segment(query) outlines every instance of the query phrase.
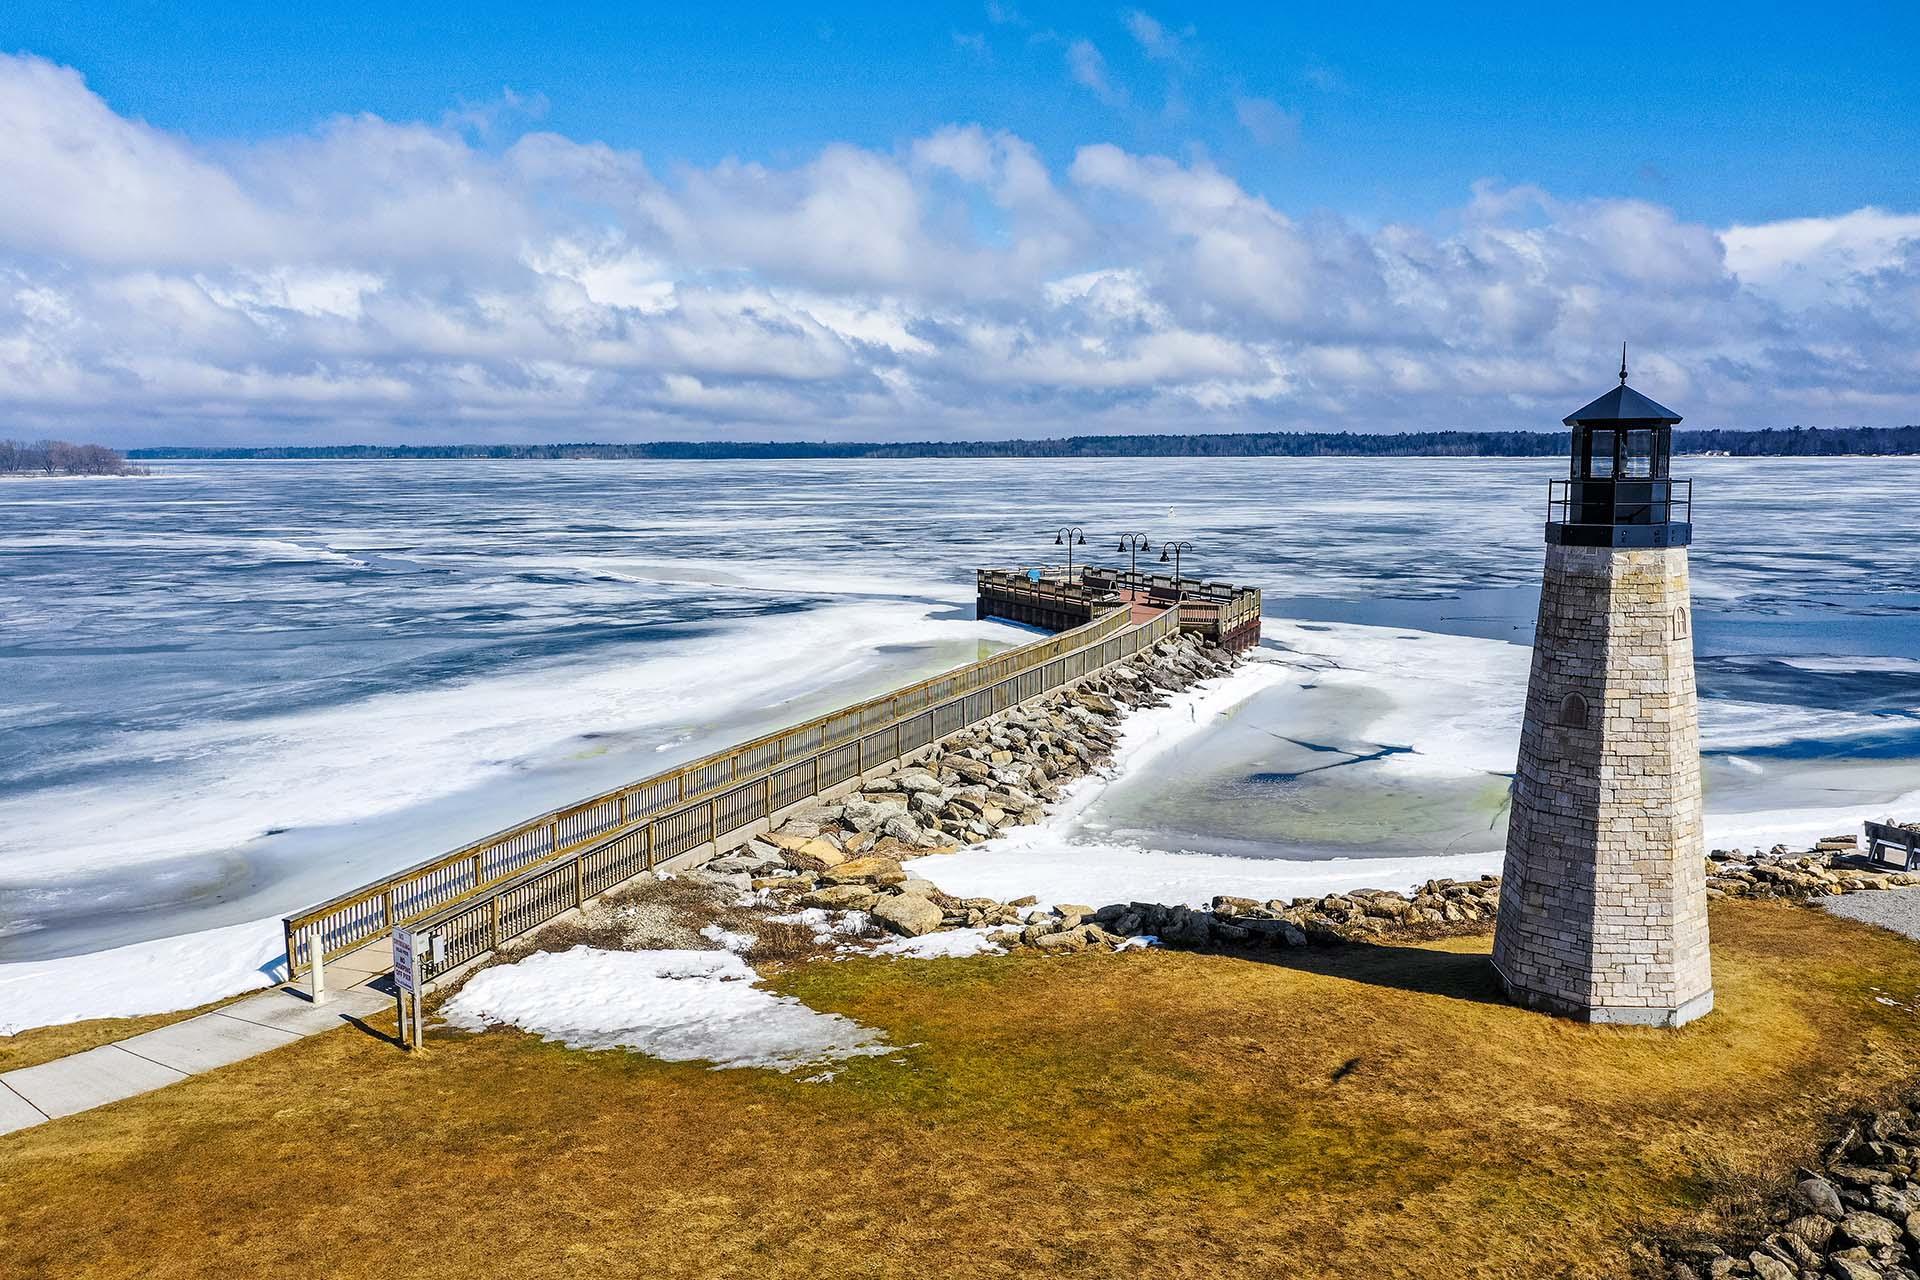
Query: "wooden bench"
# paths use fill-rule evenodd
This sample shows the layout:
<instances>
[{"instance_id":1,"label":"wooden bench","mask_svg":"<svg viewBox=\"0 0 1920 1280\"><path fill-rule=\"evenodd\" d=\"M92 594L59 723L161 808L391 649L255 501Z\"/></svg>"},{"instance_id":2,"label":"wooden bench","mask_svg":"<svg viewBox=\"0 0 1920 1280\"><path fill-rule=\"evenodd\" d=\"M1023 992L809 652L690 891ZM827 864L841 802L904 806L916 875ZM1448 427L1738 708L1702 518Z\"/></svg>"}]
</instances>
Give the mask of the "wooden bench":
<instances>
[{"instance_id":1,"label":"wooden bench","mask_svg":"<svg viewBox=\"0 0 1920 1280\"><path fill-rule=\"evenodd\" d=\"M1883 847L1891 854L1898 855L1887 860L1902 864L1902 869L1911 871L1920 865L1920 832L1897 826L1869 821L1864 824L1867 845L1866 856L1870 862L1880 861L1880 852Z\"/></svg>"}]
</instances>

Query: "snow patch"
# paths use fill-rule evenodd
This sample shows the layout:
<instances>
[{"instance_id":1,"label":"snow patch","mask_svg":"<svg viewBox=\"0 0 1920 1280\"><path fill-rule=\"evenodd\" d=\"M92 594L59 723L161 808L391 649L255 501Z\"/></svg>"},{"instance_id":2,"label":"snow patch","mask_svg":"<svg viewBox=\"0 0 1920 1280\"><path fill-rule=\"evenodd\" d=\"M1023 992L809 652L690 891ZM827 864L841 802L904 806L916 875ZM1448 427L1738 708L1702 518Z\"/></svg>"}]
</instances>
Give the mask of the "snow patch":
<instances>
[{"instance_id":1,"label":"snow patch","mask_svg":"<svg viewBox=\"0 0 1920 1280\"><path fill-rule=\"evenodd\" d=\"M700 929L700 935L720 945L724 950L737 954L743 954L752 949L757 940L756 935L727 930L717 924L708 924Z\"/></svg>"},{"instance_id":2,"label":"snow patch","mask_svg":"<svg viewBox=\"0 0 1920 1280\"><path fill-rule=\"evenodd\" d=\"M631 1049L670 1061L705 1061L717 1068L762 1067L784 1072L895 1052L878 1032L838 1015L815 1012L796 999L758 988L754 971L732 951L603 951L582 945L560 953L539 953L517 963L482 970L442 1010L452 1026L476 1032L493 1025L510 1025L574 1049Z\"/></svg>"},{"instance_id":3,"label":"snow patch","mask_svg":"<svg viewBox=\"0 0 1920 1280\"><path fill-rule=\"evenodd\" d=\"M240 992L269 986L286 977L282 922L275 918L57 959L0 964L0 1035L12 1035L29 1028L64 1024L96 1018L140 1016L189 1008Z\"/></svg>"},{"instance_id":4,"label":"snow patch","mask_svg":"<svg viewBox=\"0 0 1920 1280\"><path fill-rule=\"evenodd\" d=\"M928 959L943 958L963 958L971 956L1005 954L1005 949L997 939L1013 933L1004 926L945 930L910 938L900 938L882 943L870 949L870 954Z\"/></svg>"}]
</instances>

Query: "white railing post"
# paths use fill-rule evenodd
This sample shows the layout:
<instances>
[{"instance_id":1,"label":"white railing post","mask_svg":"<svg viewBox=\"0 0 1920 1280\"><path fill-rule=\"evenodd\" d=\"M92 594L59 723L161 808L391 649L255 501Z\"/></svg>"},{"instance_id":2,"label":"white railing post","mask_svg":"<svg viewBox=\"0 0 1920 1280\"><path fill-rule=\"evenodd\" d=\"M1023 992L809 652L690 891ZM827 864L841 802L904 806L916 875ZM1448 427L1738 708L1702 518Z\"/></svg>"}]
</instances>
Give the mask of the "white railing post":
<instances>
[{"instance_id":1,"label":"white railing post","mask_svg":"<svg viewBox=\"0 0 1920 1280\"><path fill-rule=\"evenodd\" d=\"M318 1005L326 1003L328 998L325 986L324 969L324 944L323 933L320 927L316 926L308 932L310 959L310 995L311 1003Z\"/></svg>"}]
</instances>

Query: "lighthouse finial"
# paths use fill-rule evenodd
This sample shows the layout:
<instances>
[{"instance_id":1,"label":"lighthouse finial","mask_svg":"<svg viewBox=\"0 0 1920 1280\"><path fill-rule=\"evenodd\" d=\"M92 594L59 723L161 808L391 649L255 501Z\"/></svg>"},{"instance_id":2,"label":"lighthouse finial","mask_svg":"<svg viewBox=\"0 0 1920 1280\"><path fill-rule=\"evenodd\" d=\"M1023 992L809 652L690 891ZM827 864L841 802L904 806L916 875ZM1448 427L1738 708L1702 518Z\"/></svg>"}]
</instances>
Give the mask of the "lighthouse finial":
<instances>
[{"instance_id":1,"label":"lighthouse finial","mask_svg":"<svg viewBox=\"0 0 1920 1280\"><path fill-rule=\"evenodd\" d=\"M1626 352L1626 344L1623 340L1622 349L1621 367L1619 373L1620 382L1623 386L1627 383L1628 375Z\"/></svg>"}]
</instances>

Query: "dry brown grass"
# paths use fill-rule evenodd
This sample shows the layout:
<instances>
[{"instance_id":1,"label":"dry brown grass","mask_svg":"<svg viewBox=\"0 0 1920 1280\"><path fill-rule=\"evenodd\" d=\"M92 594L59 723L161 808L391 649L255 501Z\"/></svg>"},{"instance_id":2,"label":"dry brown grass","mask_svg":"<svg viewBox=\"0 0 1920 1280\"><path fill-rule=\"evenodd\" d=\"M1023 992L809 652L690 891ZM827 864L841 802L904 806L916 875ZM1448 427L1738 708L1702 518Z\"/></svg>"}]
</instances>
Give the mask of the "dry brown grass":
<instances>
[{"instance_id":1,"label":"dry brown grass","mask_svg":"<svg viewBox=\"0 0 1920 1280\"><path fill-rule=\"evenodd\" d=\"M797 923L768 921L763 918L752 923L754 943L744 956L754 966L791 964L818 955L824 949L816 940L813 928Z\"/></svg>"},{"instance_id":2,"label":"dry brown grass","mask_svg":"<svg viewBox=\"0 0 1920 1280\"><path fill-rule=\"evenodd\" d=\"M799 965L776 982L808 1002L885 1030L902 1059L854 1061L830 1085L607 1053L573 1053L513 1032L437 1037L418 1060L355 1031L323 1036L147 1096L0 1139L0 1272L10 1276L390 1275L732 1277L1056 1275L1470 1277L1618 1276L1629 1270L1626 1242L1640 1229L1706 1227L1742 1179L1783 1176L1835 1109L1920 1074L1920 948L1875 930L1778 903L1729 903L1714 908L1717 1013L1677 1033L1587 1027L1524 1012L1498 1002L1480 938L1287 954L1272 961L1171 953Z\"/></svg>"}]
</instances>

